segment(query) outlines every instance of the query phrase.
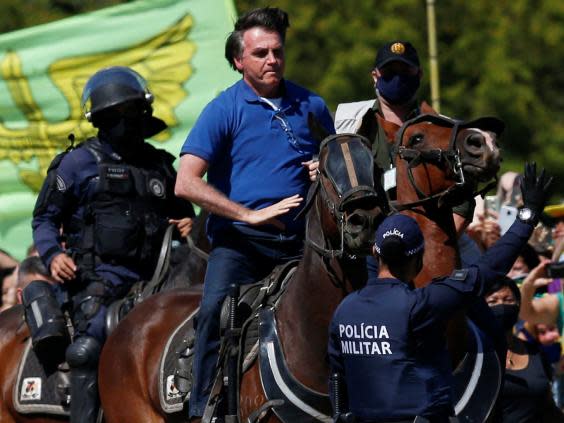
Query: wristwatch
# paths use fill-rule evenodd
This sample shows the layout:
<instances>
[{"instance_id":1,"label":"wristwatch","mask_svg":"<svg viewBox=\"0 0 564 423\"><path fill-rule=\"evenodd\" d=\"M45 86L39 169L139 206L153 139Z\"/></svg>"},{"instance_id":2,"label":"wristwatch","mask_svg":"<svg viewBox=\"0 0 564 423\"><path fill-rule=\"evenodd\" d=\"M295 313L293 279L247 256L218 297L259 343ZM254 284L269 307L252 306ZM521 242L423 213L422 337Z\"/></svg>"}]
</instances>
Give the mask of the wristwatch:
<instances>
[{"instance_id":1,"label":"wristwatch","mask_svg":"<svg viewBox=\"0 0 564 423\"><path fill-rule=\"evenodd\" d=\"M527 207L522 207L524 208L519 209L517 217L522 222L534 225L536 222L536 216L534 212L531 209Z\"/></svg>"}]
</instances>

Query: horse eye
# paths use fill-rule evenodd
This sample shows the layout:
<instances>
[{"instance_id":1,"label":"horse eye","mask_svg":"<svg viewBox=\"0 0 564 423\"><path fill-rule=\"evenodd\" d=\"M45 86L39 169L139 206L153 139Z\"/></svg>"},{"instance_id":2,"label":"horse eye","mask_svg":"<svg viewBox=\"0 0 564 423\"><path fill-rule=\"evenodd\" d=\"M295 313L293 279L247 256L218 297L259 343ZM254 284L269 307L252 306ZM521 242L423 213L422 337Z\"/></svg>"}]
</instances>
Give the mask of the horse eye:
<instances>
[{"instance_id":1,"label":"horse eye","mask_svg":"<svg viewBox=\"0 0 564 423\"><path fill-rule=\"evenodd\" d=\"M424 135L420 133L418 133L413 135L412 135L409 140L409 145L414 146L423 142L424 140Z\"/></svg>"}]
</instances>

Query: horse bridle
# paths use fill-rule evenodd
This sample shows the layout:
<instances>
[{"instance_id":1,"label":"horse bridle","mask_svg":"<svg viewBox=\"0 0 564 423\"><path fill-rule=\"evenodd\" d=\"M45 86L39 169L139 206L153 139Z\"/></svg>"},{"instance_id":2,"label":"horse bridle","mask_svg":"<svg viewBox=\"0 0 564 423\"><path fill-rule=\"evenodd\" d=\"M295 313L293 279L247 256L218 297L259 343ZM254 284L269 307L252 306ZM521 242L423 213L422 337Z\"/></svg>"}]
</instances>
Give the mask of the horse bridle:
<instances>
[{"instance_id":1,"label":"horse bridle","mask_svg":"<svg viewBox=\"0 0 564 423\"><path fill-rule=\"evenodd\" d=\"M327 258L343 257L345 253L345 223L346 215L345 206L352 199L354 195L360 192L366 192L365 198L377 198L378 195L374 187L374 182L373 161L370 153L370 166L369 173L371 176L370 184L366 183L362 184L354 183L355 177L350 173L354 173L354 166L352 172L350 167L354 159L351 152L346 148L342 147L344 158L347 163L348 176L351 180L350 181L351 188L341 192L336 176L324 169L321 172L318 168L318 176L308 195L306 203L304 207L296 218L306 213L313 205L317 208L317 204L315 200L318 194L337 223L340 236L339 249L331 249L314 241L309 235L309 224L306 219L306 243L321 255ZM350 137L360 140L367 149L370 152L370 143L368 139L358 134L337 134L328 137L320 144L320 152L332 142L337 140L342 137ZM334 202L331 198L325 186L322 181L324 179L329 180L337 193L338 197L338 201ZM346 143L341 143L341 147Z\"/></svg>"},{"instance_id":2,"label":"horse bridle","mask_svg":"<svg viewBox=\"0 0 564 423\"><path fill-rule=\"evenodd\" d=\"M393 147L391 153L393 157L397 156L407 162L407 172L410 183L416 192L419 200L407 203L400 204L395 201L390 202L393 208L398 211L409 209L416 207L434 200L438 200L440 205L451 194L459 190L467 184L464 176L460 152L456 145L456 140L459 133L464 122L451 119L442 115L438 115L422 114L404 123L396 135L396 139ZM418 150L403 146L403 137L407 128L421 122L426 122L445 127L452 127L448 150L440 149ZM449 187L442 191L431 195L425 194L418 186L413 175L413 168L421 164L434 164L451 172L454 176L455 183Z\"/></svg>"}]
</instances>

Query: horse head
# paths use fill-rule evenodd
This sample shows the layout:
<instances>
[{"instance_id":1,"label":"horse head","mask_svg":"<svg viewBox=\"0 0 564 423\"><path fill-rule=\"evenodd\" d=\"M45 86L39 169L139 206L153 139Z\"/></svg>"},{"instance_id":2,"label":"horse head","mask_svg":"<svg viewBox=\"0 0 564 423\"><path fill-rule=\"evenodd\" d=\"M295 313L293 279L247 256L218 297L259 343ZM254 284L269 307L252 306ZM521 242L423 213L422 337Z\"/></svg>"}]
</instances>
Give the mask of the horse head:
<instances>
[{"instance_id":1,"label":"horse head","mask_svg":"<svg viewBox=\"0 0 564 423\"><path fill-rule=\"evenodd\" d=\"M309 211L307 222L307 243L320 254L327 257L337 257L369 254L373 245L376 228L387 212L388 206L384 191L379 183L381 171L375 168L369 142L365 137L353 134L328 135L321 144L319 155L319 169L318 178L310 190L306 207Z\"/></svg>"},{"instance_id":2,"label":"horse head","mask_svg":"<svg viewBox=\"0 0 564 423\"><path fill-rule=\"evenodd\" d=\"M496 140L503 130L504 123L495 117L485 117L466 122L454 120L445 116L433 114L423 114L404 123L401 127L378 116L378 120L387 135L388 141L393 145L392 152L404 165L397 164L399 173L400 168L405 168L409 179L418 196L418 200L433 198L455 198L449 202L453 205L468 197L476 188L478 183L488 181L495 177L500 166L500 154Z\"/></svg>"},{"instance_id":3,"label":"horse head","mask_svg":"<svg viewBox=\"0 0 564 423\"><path fill-rule=\"evenodd\" d=\"M346 134L330 135L311 114L309 115L309 125L314 137L320 140L318 178L309 191L307 202L303 212L310 210L306 221L307 225L306 241L312 248L325 257L338 257L370 254L377 226L389 211L388 201L380 182L382 171L374 163L369 140L362 135L354 134Z\"/></svg>"}]
</instances>

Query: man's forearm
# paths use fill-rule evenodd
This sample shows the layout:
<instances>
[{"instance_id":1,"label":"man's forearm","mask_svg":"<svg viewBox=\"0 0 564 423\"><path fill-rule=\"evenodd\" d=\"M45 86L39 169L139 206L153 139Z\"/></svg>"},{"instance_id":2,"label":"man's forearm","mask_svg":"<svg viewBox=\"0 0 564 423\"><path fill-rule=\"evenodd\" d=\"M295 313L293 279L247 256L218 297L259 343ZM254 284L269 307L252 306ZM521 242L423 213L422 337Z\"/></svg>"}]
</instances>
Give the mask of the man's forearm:
<instances>
[{"instance_id":1,"label":"man's forearm","mask_svg":"<svg viewBox=\"0 0 564 423\"><path fill-rule=\"evenodd\" d=\"M223 194L207 183L200 178L192 178L183 183L182 189L176 191L176 195L194 203L213 214L228 218L233 220L245 222L250 210L242 205L231 200Z\"/></svg>"}]
</instances>

